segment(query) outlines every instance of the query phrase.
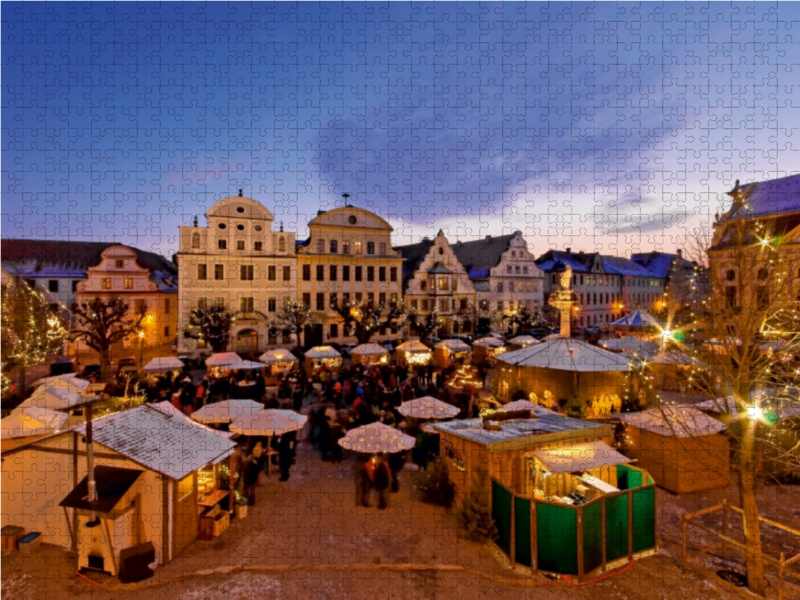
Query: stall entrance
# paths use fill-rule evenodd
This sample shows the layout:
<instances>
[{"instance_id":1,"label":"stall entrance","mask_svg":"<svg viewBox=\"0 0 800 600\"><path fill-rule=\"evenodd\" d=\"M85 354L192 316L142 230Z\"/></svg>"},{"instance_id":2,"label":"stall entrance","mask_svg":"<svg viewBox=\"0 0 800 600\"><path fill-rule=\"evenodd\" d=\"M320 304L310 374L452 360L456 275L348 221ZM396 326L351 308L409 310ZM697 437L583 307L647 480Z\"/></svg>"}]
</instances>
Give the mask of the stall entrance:
<instances>
[{"instance_id":1,"label":"stall entrance","mask_svg":"<svg viewBox=\"0 0 800 600\"><path fill-rule=\"evenodd\" d=\"M244 353L254 352L258 350L258 336L256 331L252 329L241 330L237 335L237 352Z\"/></svg>"}]
</instances>

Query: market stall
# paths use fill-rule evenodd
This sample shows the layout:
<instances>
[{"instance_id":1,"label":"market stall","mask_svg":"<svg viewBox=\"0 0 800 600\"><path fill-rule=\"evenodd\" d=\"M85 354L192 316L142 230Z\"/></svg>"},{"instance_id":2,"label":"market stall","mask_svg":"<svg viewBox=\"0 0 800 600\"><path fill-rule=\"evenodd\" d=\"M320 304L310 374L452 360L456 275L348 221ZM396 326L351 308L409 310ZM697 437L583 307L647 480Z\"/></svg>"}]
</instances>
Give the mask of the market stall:
<instances>
[{"instance_id":1,"label":"market stall","mask_svg":"<svg viewBox=\"0 0 800 600\"><path fill-rule=\"evenodd\" d=\"M273 379L269 384L275 384L274 379L284 372L290 372L297 366L298 360L289 350L281 348L276 348L267 351L259 357L259 360L267 365L266 370L269 377Z\"/></svg>"},{"instance_id":2,"label":"market stall","mask_svg":"<svg viewBox=\"0 0 800 600\"><path fill-rule=\"evenodd\" d=\"M351 352L352 364L375 365L384 365L389 363L389 353L382 345L375 343L367 343L356 346Z\"/></svg>"},{"instance_id":3,"label":"market stall","mask_svg":"<svg viewBox=\"0 0 800 600\"><path fill-rule=\"evenodd\" d=\"M470 346L463 341L458 339L452 339L439 342L435 345L434 350L435 364L437 368L446 368L453 365L458 365L462 364L470 358L472 350Z\"/></svg>"},{"instance_id":4,"label":"market stall","mask_svg":"<svg viewBox=\"0 0 800 600\"><path fill-rule=\"evenodd\" d=\"M184 363L176 357L157 357L159 358L154 358L146 364L143 368L144 371L149 374L162 374L171 372L175 375L180 374L184 368Z\"/></svg>"},{"instance_id":5,"label":"market stall","mask_svg":"<svg viewBox=\"0 0 800 600\"><path fill-rule=\"evenodd\" d=\"M396 349L396 361L398 365L410 366L427 365L433 358L430 348L418 340L410 340L399 345Z\"/></svg>"},{"instance_id":6,"label":"market stall","mask_svg":"<svg viewBox=\"0 0 800 600\"><path fill-rule=\"evenodd\" d=\"M411 449L415 442L414 438L394 428L379 422L349 430L345 436L339 440L339 445L348 450L366 454L389 453L401 452Z\"/></svg>"},{"instance_id":7,"label":"market stall","mask_svg":"<svg viewBox=\"0 0 800 600\"><path fill-rule=\"evenodd\" d=\"M205 405L191 415L192 419L205 425L209 425L226 426L242 417L250 415L263 409L262 403L247 399L232 399Z\"/></svg>"},{"instance_id":8,"label":"market stall","mask_svg":"<svg viewBox=\"0 0 800 600\"><path fill-rule=\"evenodd\" d=\"M237 418L230 426L231 432L252 438L262 437L269 438L287 433L299 431L304 426L308 419L307 415L302 415L291 410L271 409L264 409ZM276 454L269 441L263 445L267 458L267 473L271 472L271 456Z\"/></svg>"},{"instance_id":9,"label":"market stall","mask_svg":"<svg viewBox=\"0 0 800 600\"><path fill-rule=\"evenodd\" d=\"M44 408L37 406L30 406L14 410L11 414L0 421L0 426L2 430L2 450L6 450L28 442L65 428L70 417L67 413L50 408Z\"/></svg>"},{"instance_id":10,"label":"market stall","mask_svg":"<svg viewBox=\"0 0 800 600\"><path fill-rule=\"evenodd\" d=\"M622 338L603 339L598 342L601 347L607 350L621 353L629 357L649 358L659 353L659 346L644 339L634 336L626 336Z\"/></svg>"},{"instance_id":11,"label":"market stall","mask_svg":"<svg viewBox=\"0 0 800 600\"><path fill-rule=\"evenodd\" d=\"M262 369L265 365L263 363L242 359L238 354L231 352L214 354L206 360L207 371L210 376L215 378L226 377L233 371L246 370L250 371Z\"/></svg>"},{"instance_id":12,"label":"market stall","mask_svg":"<svg viewBox=\"0 0 800 600\"><path fill-rule=\"evenodd\" d=\"M532 336L528 335L519 335L509 340L507 344L507 348L509 351L514 350L525 348L540 343L537 339Z\"/></svg>"},{"instance_id":13,"label":"market stall","mask_svg":"<svg viewBox=\"0 0 800 600\"><path fill-rule=\"evenodd\" d=\"M401 414L405 416L423 420L433 420L448 419L456 417L460 412L459 408L430 396L426 396L402 403L398 409Z\"/></svg>"},{"instance_id":14,"label":"market stall","mask_svg":"<svg viewBox=\"0 0 800 600\"><path fill-rule=\"evenodd\" d=\"M489 361L499 354L504 353L507 349L504 342L500 339L493 337L486 337L474 342L472 348L472 358L473 362L478 363Z\"/></svg>"},{"instance_id":15,"label":"market stall","mask_svg":"<svg viewBox=\"0 0 800 600\"><path fill-rule=\"evenodd\" d=\"M342 362L341 354L331 346L317 346L309 350L305 353L306 371L309 373L314 373L325 367L329 370L338 373L341 368Z\"/></svg>"},{"instance_id":16,"label":"market stall","mask_svg":"<svg viewBox=\"0 0 800 600\"><path fill-rule=\"evenodd\" d=\"M639 309L637 309L627 315L616 321L611 322L609 325L617 327L634 328L660 327L660 322L648 313Z\"/></svg>"}]
</instances>

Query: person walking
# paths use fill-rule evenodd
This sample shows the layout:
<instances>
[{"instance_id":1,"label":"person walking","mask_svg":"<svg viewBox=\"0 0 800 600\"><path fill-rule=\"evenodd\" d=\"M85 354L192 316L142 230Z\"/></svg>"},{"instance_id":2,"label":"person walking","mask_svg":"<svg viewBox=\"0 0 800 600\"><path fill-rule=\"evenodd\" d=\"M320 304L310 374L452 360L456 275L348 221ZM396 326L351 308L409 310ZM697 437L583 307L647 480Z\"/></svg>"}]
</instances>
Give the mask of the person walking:
<instances>
[{"instance_id":1,"label":"person walking","mask_svg":"<svg viewBox=\"0 0 800 600\"><path fill-rule=\"evenodd\" d=\"M289 474L292 464L294 456L295 440L295 435L293 431L282 435L278 444L278 461L281 474L279 481L284 482L289 480Z\"/></svg>"},{"instance_id":2,"label":"person walking","mask_svg":"<svg viewBox=\"0 0 800 600\"><path fill-rule=\"evenodd\" d=\"M399 491L399 474L402 470L406 462L407 452L397 452L389 455L388 461L388 465L391 471L391 483L390 492L395 493Z\"/></svg>"},{"instance_id":3,"label":"person walking","mask_svg":"<svg viewBox=\"0 0 800 600\"><path fill-rule=\"evenodd\" d=\"M262 451L261 443L258 443L251 453L245 457L243 464L244 495L248 501L248 506L255 506L255 488L258 482L258 478L262 467L260 462Z\"/></svg>"},{"instance_id":4,"label":"person walking","mask_svg":"<svg viewBox=\"0 0 800 600\"><path fill-rule=\"evenodd\" d=\"M378 508L382 510L388 508L386 492L390 486L391 474L388 462L381 455L376 461L369 463L374 465L372 475L372 482L373 486L378 493Z\"/></svg>"}]
</instances>

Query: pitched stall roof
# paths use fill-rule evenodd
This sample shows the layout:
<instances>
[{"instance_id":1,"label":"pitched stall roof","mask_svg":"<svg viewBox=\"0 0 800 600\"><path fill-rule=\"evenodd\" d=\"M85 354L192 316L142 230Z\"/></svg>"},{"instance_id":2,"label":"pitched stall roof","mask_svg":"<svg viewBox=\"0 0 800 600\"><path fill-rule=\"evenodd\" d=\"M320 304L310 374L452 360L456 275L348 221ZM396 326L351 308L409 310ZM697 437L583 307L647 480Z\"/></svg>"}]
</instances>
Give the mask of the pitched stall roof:
<instances>
[{"instance_id":1,"label":"pitched stall roof","mask_svg":"<svg viewBox=\"0 0 800 600\"><path fill-rule=\"evenodd\" d=\"M2 239L0 243L0 250L3 267L22 277L60 277L85 278L87 269L98 265L102 259L102 253L110 247L121 245L131 249L136 253L136 262L140 266L151 271L150 279L156 283L161 291L177 291L177 283L170 285L168 280L177 278L177 269L174 264L158 254L141 250L124 244L117 243L62 240Z\"/></svg>"},{"instance_id":2,"label":"pitched stall roof","mask_svg":"<svg viewBox=\"0 0 800 600\"><path fill-rule=\"evenodd\" d=\"M642 412L622 414L620 418L627 424L646 430L661 436L685 438L710 435L720 433L726 429L725 425L694 407L686 405L657 407Z\"/></svg>"},{"instance_id":3,"label":"pitched stall roof","mask_svg":"<svg viewBox=\"0 0 800 600\"><path fill-rule=\"evenodd\" d=\"M225 437L222 433L192 423L146 404L101 418L93 422L93 435L94 441L128 458L137 464L173 479L179 480L208 464L219 462L233 453L236 444ZM85 436L85 424L75 429Z\"/></svg>"},{"instance_id":4,"label":"pitched stall roof","mask_svg":"<svg viewBox=\"0 0 800 600\"><path fill-rule=\"evenodd\" d=\"M632 461L600 440L558 448L544 449L533 453L552 473L570 473L620 464L630 463Z\"/></svg>"}]
</instances>

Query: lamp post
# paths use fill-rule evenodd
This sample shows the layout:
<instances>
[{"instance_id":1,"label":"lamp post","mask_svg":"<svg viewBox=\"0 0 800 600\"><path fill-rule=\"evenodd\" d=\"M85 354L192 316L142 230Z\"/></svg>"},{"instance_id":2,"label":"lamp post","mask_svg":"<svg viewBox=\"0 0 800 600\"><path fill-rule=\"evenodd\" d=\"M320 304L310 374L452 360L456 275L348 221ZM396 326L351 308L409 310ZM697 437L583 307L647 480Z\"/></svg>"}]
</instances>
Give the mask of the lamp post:
<instances>
[{"instance_id":1,"label":"lamp post","mask_svg":"<svg viewBox=\"0 0 800 600\"><path fill-rule=\"evenodd\" d=\"M145 338L145 332L139 329L138 334L140 349L139 363L140 367L143 366L143 354Z\"/></svg>"}]
</instances>

